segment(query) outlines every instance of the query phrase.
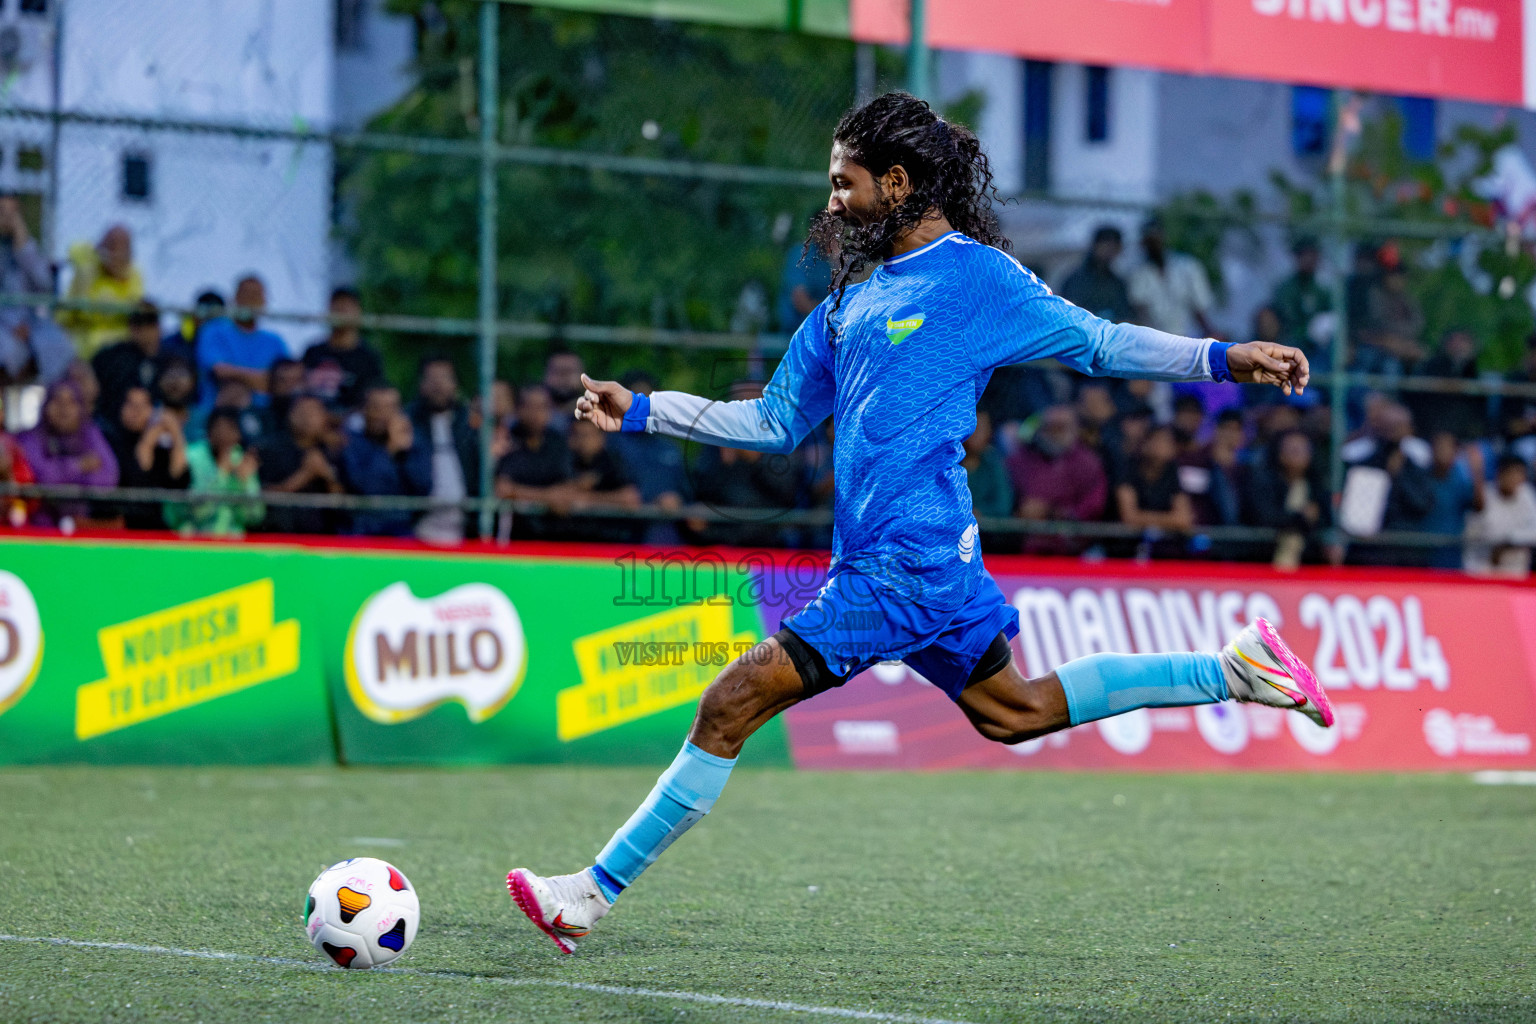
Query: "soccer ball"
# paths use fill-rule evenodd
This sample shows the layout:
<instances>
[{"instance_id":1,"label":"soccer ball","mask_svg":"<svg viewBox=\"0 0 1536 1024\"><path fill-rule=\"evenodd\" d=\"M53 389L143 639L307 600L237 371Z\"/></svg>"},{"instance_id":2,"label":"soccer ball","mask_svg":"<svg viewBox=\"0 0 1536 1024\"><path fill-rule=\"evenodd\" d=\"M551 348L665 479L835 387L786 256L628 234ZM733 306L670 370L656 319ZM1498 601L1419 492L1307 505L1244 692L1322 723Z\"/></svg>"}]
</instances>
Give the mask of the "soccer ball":
<instances>
[{"instance_id":1,"label":"soccer ball","mask_svg":"<svg viewBox=\"0 0 1536 1024\"><path fill-rule=\"evenodd\" d=\"M391 963L410 946L418 929L420 914L417 893L402 873L395 867L377 858L361 857L340 862L323 871L309 888L304 915L306 935L315 948L336 965L350 969L366 969Z\"/></svg>"}]
</instances>

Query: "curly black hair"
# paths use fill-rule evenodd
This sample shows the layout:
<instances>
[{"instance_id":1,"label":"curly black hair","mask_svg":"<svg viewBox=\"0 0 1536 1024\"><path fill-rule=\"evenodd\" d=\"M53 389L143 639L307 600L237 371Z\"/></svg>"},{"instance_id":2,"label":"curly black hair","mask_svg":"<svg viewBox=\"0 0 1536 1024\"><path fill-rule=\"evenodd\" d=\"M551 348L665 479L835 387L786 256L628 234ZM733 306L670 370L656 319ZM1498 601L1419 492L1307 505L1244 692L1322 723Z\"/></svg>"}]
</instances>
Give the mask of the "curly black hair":
<instances>
[{"instance_id":1,"label":"curly black hair","mask_svg":"<svg viewBox=\"0 0 1536 1024\"><path fill-rule=\"evenodd\" d=\"M1011 252L1011 243L1002 233L992 203L1003 199L996 190L989 161L976 135L967 127L944 120L926 102L905 92L890 92L844 114L832 136L849 158L875 176L877 196L886 208L884 217L863 227L847 224L825 209L815 215L803 252L816 249L834 266L833 289L837 296L828 314L829 328L851 277L877 261L888 258L896 240L925 220L943 215L956 230L984 244ZM905 169L913 190L899 202L887 202L879 191L878 178L897 165Z\"/></svg>"}]
</instances>

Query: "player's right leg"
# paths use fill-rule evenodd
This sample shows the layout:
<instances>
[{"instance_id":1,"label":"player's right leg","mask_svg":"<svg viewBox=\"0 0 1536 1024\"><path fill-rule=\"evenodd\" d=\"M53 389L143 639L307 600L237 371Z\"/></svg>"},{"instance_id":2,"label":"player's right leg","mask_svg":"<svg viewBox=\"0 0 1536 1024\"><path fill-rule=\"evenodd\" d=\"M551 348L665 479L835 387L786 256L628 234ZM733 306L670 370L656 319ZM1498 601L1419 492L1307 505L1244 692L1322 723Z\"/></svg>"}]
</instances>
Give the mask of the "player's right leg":
<instances>
[{"instance_id":1,"label":"player's right leg","mask_svg":"<svg viewBox=\"0 0 1536 1024\"><path fill-rule=\"evenodd\" d=\"M809 690L806 681L825 676L826 666L809 646L788 630L781 630L728 664L701 696L693 726L681 751L631 818L613 835L592 866L570 875L540 876L522 867L509 872L506 885L517 907L565 953L571 953L622 892L679 837L710 810L721 793L746 739L774 716L822 688Z\"/></svg>"}]
</instances>

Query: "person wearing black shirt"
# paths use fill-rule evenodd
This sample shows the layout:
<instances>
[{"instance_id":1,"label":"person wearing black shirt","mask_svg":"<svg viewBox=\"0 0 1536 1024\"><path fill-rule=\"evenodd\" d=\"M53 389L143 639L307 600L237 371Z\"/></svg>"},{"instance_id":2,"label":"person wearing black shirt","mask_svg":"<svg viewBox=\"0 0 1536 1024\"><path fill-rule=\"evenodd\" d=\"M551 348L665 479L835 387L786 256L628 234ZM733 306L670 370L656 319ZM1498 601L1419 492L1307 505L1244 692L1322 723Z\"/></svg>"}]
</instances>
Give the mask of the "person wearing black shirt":
<instances>
[{"instance_id":1,"label":"person wearing black shirt","mask_svg":"<svg viewBox=\"0 0 1536 1024\"><path fill-rule=\"evenodd\" d=\"M641 505L641 491L631 479L620 458L606 447L607 434L590 421L574 419L569 429L568 444L571 455L572 487L575 492L571 501L573 510L594 506L633 509ZM638 540L639 524L625 520L602 517L573 517L567 531L573 539L622 543Z\"/></svg>"},{"instance_id":2,"label":"person wearing black shirt","mask_svg":"<svg viewBox=\"0 0 1536 1024\"><path fill-rule=\"evenodd\" d=\"M292 399L286 428L265 441L258 447L259 475L263 490L276 493L338 494L343 492L340 474L328 449L329 421L323 401L314 396L302 395ZM270 532L331 534L337 532L344 516L332 509L286 506L270 506L263 527Z\"/></svg>"},{"instance_id":3,"label":"person wearing black shirt","mask_svg":"<svg viewBox=\"0 0 1536 1024\"><path fill-rule=\"evenodd\" d=\"M119 465L119 487L186 490L190 483L186 440L178 417L156 410L146 387L134 386L129 389L121 401L116 419L105 432ZM162 529L166 527L161 502L121 502L120 509L127 529Z\"/></svg>"},{"instance_id":4,"label":"person wearing black shirt","mask_svg":"<svg viewBox=\"0 0 1536 1024\"><path fill-rule=\"evenodd\" d=\"M1127 465L1116 488L1115 495L1121 522L1147 532L1185 534L1193 529L1196 521L1193 502L1181 486L1176 459L1178 451L1176 435L1171 425L1153 427L1139 445L1137 458ZM1183 547L1182 541L1158 540L1152 546L1152 557L1178 557Z\"/></svg>"},{"instance_id":5,"label":"person wearing black shirt","mask_svg":"<svg viewBox=\"0 0 1536 1024\"><path fill-rule=\"evenodd\" d=\"M114 422L129 388L149 388L154 384L163 363L158 308L148 301L139 304L128 317L128 335L125 340L109 345L96 353L91 362L100 385L97 411L105 421Z\"/></svg>"},{"instance_id":6,"label":"person wearing black shirt","mask_svg":"<svg viewBox=\"0 0 1536 1024\"><path fill-rule=\"evenodd\" d=\"M1123 236L1118 228L1106 225L1098 228L1095 232L1090 250L1082 265L1064 281L1059 291L1062 297L1099 317L1116 323L1129 321L1134 316L1126 282L1112 267L1123 251Z\"/></svg>"},{"instance_id":7,"label":"person wearing black shirt","mask_svg":"<svg viewBox=\"0 0 1536 1024\"><path fill-rule=\"evenodd\" d=\"M368 387L385 381L382 360L378 352L363 339L357 321L363 312L360 297L354 289L343 287L333 290L328 313L335 320L327 337L313 344L303 353L302 362L307 371L307 389L323 398L333 408L350 411L361 407Z\"/></svg>"},{"instance_id":8,"label":"person wearing black shirt","mask_svg":"<svg viewBox=\"0 0 1536 1024\"><path fill-rule=\"evenodd\" d=\"M519 387L516 405L516 421L510 433L511 448L496 465L495 493L499 498L546 503L557 517L569 515L574 494L571 486L571 456L564 437L550 426L554 404L549 390L542 383ZM547 537L558 531L548 516L513 516L513 536Z\"/></svg>"}]
</instances>

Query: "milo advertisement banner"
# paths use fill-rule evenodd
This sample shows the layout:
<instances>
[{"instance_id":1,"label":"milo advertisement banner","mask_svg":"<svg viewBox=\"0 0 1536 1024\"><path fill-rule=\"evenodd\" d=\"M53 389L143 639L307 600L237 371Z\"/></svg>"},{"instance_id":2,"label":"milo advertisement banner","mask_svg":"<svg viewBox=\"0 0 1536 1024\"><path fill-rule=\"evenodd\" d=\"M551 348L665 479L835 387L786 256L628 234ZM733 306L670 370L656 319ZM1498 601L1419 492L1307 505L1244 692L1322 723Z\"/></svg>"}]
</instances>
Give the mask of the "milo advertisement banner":
<instances>
[{"instance_id":1,"label":"milo advertisement banner","mask_svg":"<svg viewBox=\"0 0 1536 1024\"><path fill-rule=\"evenodd\" d=\"M330 708L320 672L321 651L311 623L311 595L261 548L6 540L0 543L0 761L126 763L318 762L334 758Z\"/></svg>"},{"instance_id":2,"label":"milo advertisement banner","mask_svg":"<svg viewBox=\"0 0 1536 1024\"><path fill-rule=\"evenodd\" d=\"M666 574L671 588L652 592L651 567L622 554L582 557L479 556L433 552L398 554L328 551L308 555L316 593L324 595L312 619L328 650L324 671L334 706L341 757L351 763L478 762L536 762L665 763L674 757L688 730L698 697L736 650L748 648L764 636L755 604L734 599L750 582L751 574L718 561L711 571L685 576L680 566ZM788 754L782 725L773 725L753 745L750 760L784 763Z\"/></svg>"}]
</instances>

